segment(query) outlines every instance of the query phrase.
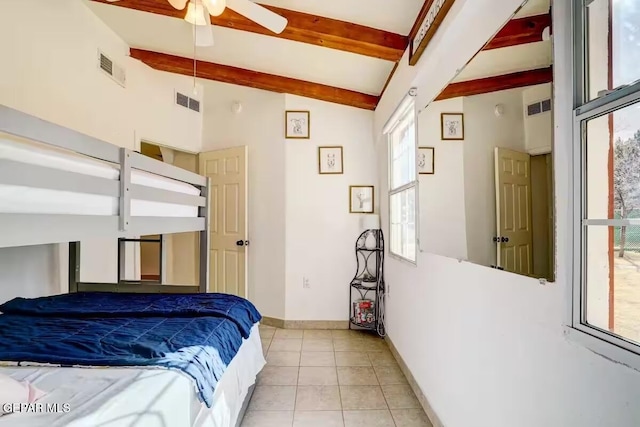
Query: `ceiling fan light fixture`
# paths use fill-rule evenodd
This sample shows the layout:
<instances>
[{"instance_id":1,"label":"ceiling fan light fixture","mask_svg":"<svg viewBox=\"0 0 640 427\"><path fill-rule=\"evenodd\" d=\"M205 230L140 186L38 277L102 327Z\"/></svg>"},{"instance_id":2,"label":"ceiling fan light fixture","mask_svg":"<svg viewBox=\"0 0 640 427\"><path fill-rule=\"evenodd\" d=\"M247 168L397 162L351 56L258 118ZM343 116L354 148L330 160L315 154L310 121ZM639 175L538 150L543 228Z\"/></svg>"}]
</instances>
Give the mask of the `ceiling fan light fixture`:
<instances>
[{"instance_id":1,"label":"ceiling fan light fixture","mask_svg":"<svg viewBox=\"0 0 640 427\"><path fill-rule=\"evenodd\" d=\"M206 14L205 9L202 3L198 0L191 0L188 5L186 15L184 20L193 25L201 26L207 25L207 21L208 17Z\"/></svg>"},{"instance_id":2,"label":"ceiling fan light fixture","mask_svg":"<svg viewBox=\"0 0 640 427\"><path fill-rule=\"evenodd\" d=\"M207 9L210 15L214 16L218 16L222 14L224 11L226 7L226 0L203 0L203 2Z\"/></svg>"}]
</instances>

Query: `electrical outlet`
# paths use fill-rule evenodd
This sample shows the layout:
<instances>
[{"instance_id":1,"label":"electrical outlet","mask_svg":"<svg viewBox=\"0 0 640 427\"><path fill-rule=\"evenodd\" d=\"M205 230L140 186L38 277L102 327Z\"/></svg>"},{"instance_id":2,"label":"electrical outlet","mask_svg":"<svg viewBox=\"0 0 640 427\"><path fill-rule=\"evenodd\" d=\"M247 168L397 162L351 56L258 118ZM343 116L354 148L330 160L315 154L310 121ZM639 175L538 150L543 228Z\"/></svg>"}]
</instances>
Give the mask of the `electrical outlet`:
<instances>
[{"instance_id":1,"label":"electrical outlet","mask_svg":"<svg viewBox=\"0 0 640 427\"><path fill-rule=\"evenodd\" d=\"M309 279L305 277L303 277L303 288L307 289L311 288L310 287Z\"/></svg>"}]
</instances>

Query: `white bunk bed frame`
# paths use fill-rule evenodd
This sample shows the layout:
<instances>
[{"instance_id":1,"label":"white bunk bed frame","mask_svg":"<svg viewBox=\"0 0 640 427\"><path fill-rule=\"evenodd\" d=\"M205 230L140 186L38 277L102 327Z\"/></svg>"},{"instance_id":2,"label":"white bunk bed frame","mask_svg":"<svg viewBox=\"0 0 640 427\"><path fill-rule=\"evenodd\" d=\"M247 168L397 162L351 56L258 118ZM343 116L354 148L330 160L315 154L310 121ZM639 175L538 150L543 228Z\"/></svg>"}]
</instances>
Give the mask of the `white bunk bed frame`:
<instances>
[{"instance_id":1,"label":"white bunk bed frame","mask_svg":"<svg viewBox=\"0 0 640 427\"><path fill-rule=\"evenodd\" d=\"M119 181L4 159L0 159L0 184L31 187L52 190L108 196L118 198L119 210L118 215L87 215L0 213L0 248L69 242L69 292L87 291L187 293L204 292L208 291L209 265L209 237L208 222L209 200L209 180L205 177L143 155L134 151L114 145L8 107L0 105L0 132L31 140L118 165L120 170ZM199 282L197 286L175 285L142 281L130 281L122 279L124 244L126 240L145 235L178 233L199 231ZM110 238L119 239L118 283L89 283L80 281L80 240ZM130 216L132 199L186 205L198 208L198 217L170 217ZM132 168L193 185L200 189L200 196L190 195L131 183Z\"/></svg>"}]
</instances>

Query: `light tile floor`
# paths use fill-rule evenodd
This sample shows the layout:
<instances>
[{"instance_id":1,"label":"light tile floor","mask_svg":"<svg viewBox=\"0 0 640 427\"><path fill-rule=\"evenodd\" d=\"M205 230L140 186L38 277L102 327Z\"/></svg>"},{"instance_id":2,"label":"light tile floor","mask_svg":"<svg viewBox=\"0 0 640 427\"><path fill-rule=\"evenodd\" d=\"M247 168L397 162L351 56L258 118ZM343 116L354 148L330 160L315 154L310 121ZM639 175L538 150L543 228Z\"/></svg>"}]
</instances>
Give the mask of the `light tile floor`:
<instances>
[{"instance_id":1,"label":"light tile floor","mask_svg":"<svg viewBox=\"0 0 640 427\"><path fill-rule=\"evenodd\" d=\"M384 340L370 335L348 330L287 330L261 326L260 331L267 364L259 376L254 394L248 408L242 427L432 427Z\"/></svg>"}]
</instances>

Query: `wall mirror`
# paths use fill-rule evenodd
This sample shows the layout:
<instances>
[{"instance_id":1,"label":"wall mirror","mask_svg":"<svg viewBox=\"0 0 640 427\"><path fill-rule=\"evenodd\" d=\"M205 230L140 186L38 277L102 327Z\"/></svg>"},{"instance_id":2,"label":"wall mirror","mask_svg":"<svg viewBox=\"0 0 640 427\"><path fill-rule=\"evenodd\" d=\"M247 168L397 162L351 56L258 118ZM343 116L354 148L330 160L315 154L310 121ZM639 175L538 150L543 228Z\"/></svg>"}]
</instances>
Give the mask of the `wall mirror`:
<instances>
[{"instance_id":1,"label":"wall mirror","mask_svg":"<svg viewBox=\"0 0 640 427\"><path fill-rule=\"evenodd\" d=\"M432 102L421 111L418 118L419 147L433 147L434 174L420 174L420 250L549 281L554 280L554 228L552 158L552 47L549 35L550 17L550 0L531 0L522 7Z\"/></svg>"}]
</instances>

